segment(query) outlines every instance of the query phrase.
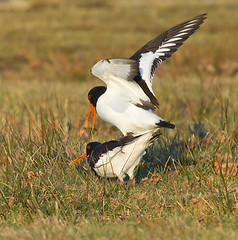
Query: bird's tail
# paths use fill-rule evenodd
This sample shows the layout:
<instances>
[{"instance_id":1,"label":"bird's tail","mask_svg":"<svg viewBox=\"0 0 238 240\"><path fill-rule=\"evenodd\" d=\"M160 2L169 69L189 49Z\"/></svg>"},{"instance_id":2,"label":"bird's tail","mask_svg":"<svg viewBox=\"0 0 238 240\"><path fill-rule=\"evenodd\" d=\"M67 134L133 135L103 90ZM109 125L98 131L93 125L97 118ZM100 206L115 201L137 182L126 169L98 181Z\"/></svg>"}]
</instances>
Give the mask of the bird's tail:
<instances>
[{"instance_id":1,"label":"bird's tail","mask_svg":"<svg viewBox=\"0 0 238 240\"><path fill-rule=\"evenodd\" d=\"M174 129L175 127L175 125L169 122L165 121L161 120L163 121L161 121L158 123L155 124L159 127L169 128Z\"/></svg>"},{"instance_id":2,"label":"bird's tail","mask_svg":"<svg viewBox=\"0 0 238 240\"><path fill-rule=\"evenodd\" d=\"M149 143L151 143L156 140L160 137L161 133L160 129L159 129L153 133L151 139L150 137Z\"/></svg>"},{"instance_id":3,"label":"bird's tail","mask_svg":"<svg viewBox=\"0 0 238 240\"><path fill-rule=\"evenodd\" d=\"M122 142L122 145L124 145L128 144L132 142L138 138L142 135L144 134L134 136L133 133L127 133L127 135L120 138L118 140Z\"/></svg>"}]
</instances>

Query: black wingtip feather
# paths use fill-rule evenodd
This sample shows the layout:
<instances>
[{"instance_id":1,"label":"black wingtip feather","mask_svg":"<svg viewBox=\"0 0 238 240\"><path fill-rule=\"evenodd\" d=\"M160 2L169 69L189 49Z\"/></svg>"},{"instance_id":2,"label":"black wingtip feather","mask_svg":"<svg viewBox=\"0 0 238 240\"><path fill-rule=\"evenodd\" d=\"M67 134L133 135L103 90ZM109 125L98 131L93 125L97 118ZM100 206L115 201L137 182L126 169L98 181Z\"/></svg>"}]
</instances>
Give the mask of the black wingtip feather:
<instances>
[{"instance_id":1,"label":"black wingtip feather","mask_svg":"<svg viewBox=\"0 0 238 240\"><path fill-rule=\"evenodd\" d=\"M180 30L184 27L190 22L194 20L197 20L197 22L188 33L188 35L181 36L182 39L176 43L176 49L173 51L163 59L161 60L164 60L170 57L173 53L177 51L177 50L183 43L186 39L187 39L197 30L207 17L207 12L203 14L199 15L183 22L173 27L159 35L150 41L140 48L137 52L133 54L130 58L135 60L139 60L141 56L141 54L150 51L155 52L162 43L168 39L169 39L177 34L179 30Z\"/></svg>"}]
</instances>

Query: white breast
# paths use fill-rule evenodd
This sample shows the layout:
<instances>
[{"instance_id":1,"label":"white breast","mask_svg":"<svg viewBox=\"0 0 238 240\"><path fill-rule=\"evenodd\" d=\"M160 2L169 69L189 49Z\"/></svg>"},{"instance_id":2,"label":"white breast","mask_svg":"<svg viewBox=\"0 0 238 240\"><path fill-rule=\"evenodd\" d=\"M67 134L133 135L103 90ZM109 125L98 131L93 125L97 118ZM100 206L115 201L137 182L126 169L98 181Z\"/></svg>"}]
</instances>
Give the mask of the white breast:
<instances>
[{"instance_id":1,"label":"white breast","mask_svg":"<svg viewBox=\"0 0 238 240\"><path fill-rule=\"evenodd\" d=\"M124 135L130 132L134 133L135 135L144 133L152 130L153 129L157 128L156 123L163 119L158 116L149 110L145 110L137 106L131 102L128 96L121 96L113 95L111 91L107 91L98 99L97 106L97 112L101 119L117 127Z\"/></svg>"}]
</instances>

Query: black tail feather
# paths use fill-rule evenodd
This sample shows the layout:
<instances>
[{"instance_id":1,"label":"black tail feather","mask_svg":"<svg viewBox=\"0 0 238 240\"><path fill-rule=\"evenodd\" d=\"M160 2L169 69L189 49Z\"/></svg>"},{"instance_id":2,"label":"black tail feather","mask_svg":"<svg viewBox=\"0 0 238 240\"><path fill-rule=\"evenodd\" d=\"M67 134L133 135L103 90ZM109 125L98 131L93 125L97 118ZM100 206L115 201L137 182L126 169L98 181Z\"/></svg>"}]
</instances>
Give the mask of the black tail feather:
<instances>
[{"instance_id":1,"label":"black tail feather","mask_svg":"<svg viewBox=\"0 0 238 240\"><path fill-rule=\"evenodd\" d=\"M159 129L154 133L153 134L150 140L148 141L151 143L156 140L160 137L161 133L160 129Z\"/></svg>"},{"instance_id":2,"label":"black tail feather","mask_svg":"<svg viewBox=\"0 0 238 240\"><path fill-rule=\"evenodd\" d=\"M158 123L156 123L157 126L166 128L170 128L174 129L175 127L175 125L169 122L165 121L161 121Z\"/></svg>"}]
</instances>

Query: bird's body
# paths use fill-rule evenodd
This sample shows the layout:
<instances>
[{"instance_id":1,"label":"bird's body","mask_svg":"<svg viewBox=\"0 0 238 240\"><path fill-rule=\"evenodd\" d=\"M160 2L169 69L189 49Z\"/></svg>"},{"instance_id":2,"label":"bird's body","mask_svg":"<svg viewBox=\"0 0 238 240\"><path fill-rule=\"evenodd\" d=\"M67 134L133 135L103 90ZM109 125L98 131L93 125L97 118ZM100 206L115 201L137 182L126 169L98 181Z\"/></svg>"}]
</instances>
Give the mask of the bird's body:
<instances>
[{"instance_id":1,"label":"bird's body","mask_svg":"<svg viewBox=\"0 0 238 240\"><path fill-rule=\"evenodd\" d=\"M100 93L91 88L88 96L91 103L100 117L105 121L119 128L124 135L131 132L135 136L151 131L159 126L161 127L174 128L174 125L165 121L152 112L159 106L158 101L154 94L152 87L152 79L157 68L163 61L172 56L188 37L194 33L204 21L206 14L202 14L175 26L154 38L142 47L134 54L129 58L116 58L101 60L93 66L91 70L92 74L99 78L106 83L107 87L97 87L97 90L101 89Z\"/></svg>"},{"instance_id":2,"label":"bird's body","mask_svg":"<svg viewBox=\"0 0 238 240\"><path fill-rule=\"evenodd\" d=\"M99 116L105 121L117 127L125 135L131 133L135 136L148 132L158 128L158 126L163 127L174 128L174 125L165 121L157 115L152 112L155 108L150 98L152 98L155 104L157 104L156 99L154 95L148 96L136 81L130 81L129 76L137 75L137 63L135 60L125 59L110 59L99 61L92 69L92 73L96 75L101 73L101 79L107 84L107 88L103 87L98 87L91 89L88 95L90 101L95 108Z\"/></svg>"},{"instance_id":3,"label":"bird's body","mask_svg":"<svg viewBox=\"0 0 238 240\"><path fill-rule=\"evenodd\" d=\"M146 110L141 106L137 105L140 101L137 96L141 96L145 95L139 85L133 86L135 89L131 88L130 83L124 82L123 81L124 85L120 84L120 80L115 81L113 85L108 84L107 89L104 94L99 97L96 106L96 111L100 118L109 123L119 128L121 132L125 135L129 133L133 133L135 135L142 134L150 131L159 127L155 124L163 120L158 116L151 111ZM129 91L132 94L128 94Z\"/></svg>"},{"instance_id":4,"label":"bird's body","mask_svg":"<svg viewBox=\"0 0 238 240\"><path fill-rule=\"evenodd\" d=\"M96 142L92 142L88 144L86 148L87 152L82 155L78 158L74 160L71 164L73 164L79 161L83 158L87 156L89 166L95 171L98 176L111 178L112 177L118 177L122 183L124 178L127 174L132 181L134 178L134 171L136 167L140 162L144 152L150 143L159 137L158 129L157 131L148 132L139 136L134 137L131 135L129 135L120 139L103 143Z\"/></svg>"}]
</instances>

